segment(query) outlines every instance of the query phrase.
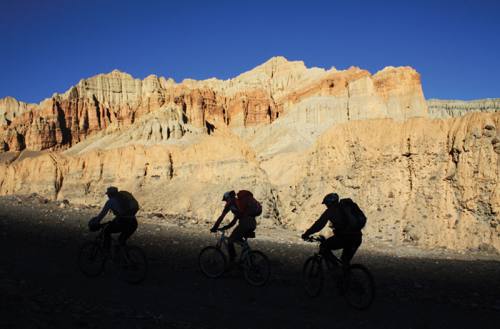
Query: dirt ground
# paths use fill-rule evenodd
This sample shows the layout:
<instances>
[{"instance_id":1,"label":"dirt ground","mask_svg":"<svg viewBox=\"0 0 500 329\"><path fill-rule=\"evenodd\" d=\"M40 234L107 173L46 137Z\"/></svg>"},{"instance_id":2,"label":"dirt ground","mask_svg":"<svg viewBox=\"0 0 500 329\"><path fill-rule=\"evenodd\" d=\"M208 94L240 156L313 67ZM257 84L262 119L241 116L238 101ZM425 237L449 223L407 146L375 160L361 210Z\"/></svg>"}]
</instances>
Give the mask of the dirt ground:
<instances>
[{"instance_id":1,"label":"dirt ground","mask_svg":"<svg viewBox=\"0 0 500 329\"><path fill-rule=\"evenodd\" d=\"M301 242L298 233L276 228L257 228L257 238L251 241L252 248L263 251L272 262L272 277L265 287L252 287L244 281L242 273L236 270L217 280L205 278L198 269L197 258L200 248L215 243L215 237L208 232L210 223L192 225L189 219L153 214L141 214L139 229L129 243L142 247L148 256L150 270L146 281L136 286L121 282L112 266L101 276L91 280L80 273L76 264L77 248L85 241L93 239L94 234L87 231L87 221L100 209L49 201L37 196L7 196L0 199L0 328L278 328L486 328L498 328L500 321L500 255L473 253L462 254L441 250L428 251L410 247L398 248L373 242L368 237L353 261L368 266L375 277L377 289L376 301L368 310L360 311L350 308L329 282L321 297L310 299L301 286L301 268L306 258L316 250L317 245Z\"/></svg>"}]
</instances>

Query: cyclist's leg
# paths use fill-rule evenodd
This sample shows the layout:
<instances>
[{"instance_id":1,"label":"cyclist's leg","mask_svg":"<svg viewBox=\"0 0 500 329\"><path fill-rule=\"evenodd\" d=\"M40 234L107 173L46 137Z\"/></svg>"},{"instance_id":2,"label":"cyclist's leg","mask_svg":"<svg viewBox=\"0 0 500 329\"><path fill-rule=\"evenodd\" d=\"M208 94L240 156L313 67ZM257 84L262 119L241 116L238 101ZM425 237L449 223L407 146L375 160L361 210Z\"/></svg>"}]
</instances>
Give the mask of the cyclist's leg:
<instances>
[{"instance_id":1,"label":"cyclist's leg","mask_svg":"<svg viewBox=\"0 0 500 329\"><path fill-rule=\"evenodd\" d=\"M341 259L343 263L344 264L348 265L362 242L362 235L360 234L352 234L354 235L346 236L345 241L345 245L342 252Z\"/></svg>"},{"instance_id":2,"label":"cyclist's leg","mask_svg":"<svg viewBox=\"0 0 500 329\"><path fill-rule=\"evenodd\" d=\"M256 230L256 218L254 217L249 217L248 222L248 229L247 233L248 233L252 232Z\"/></svg>"},{"instance_id":3,"label":"cyclist's leg","mask_svg":"<svg viewBox=\"0 0 500 329\"><path fill-rule=\"evenodd\" d=\"M343 237L339 235L335 235L327 239L325 242L321 243L320 248L320 252L325 258L329 260L334 261L334 258L331 252L332 250L336 250L341 249L344 247L344 241Z\"/></svg>"},{"instance_id":4,"label":"cyclist's leg","mask_svg":"<svg viewBox=\"0 0 500 329\"><path fill-rule=\"evenodd\" d=\"M123 220L120 225L121 227L121 233L118 239L120 246L125 246L126 242L132 235L136 230L138 226L138 224L136 219L134 216L134 218Z\"/></svg>"},{"instance_id":5,"label":"cyclist's leg","mask_svg":"<svg viewBox=\"0 0 500 329\"><path fill-rule=\"evenodd\" d=\"M232 262L234 261L236 257L236 253L234 243L237 242L242 241L242 239L246 231L246 228L240 224L238 224L232 232L228 239L228 250L230 261Z\"/></svg>"},{"instance_id":6,"label":"cyclist's leg","mask_svg":"<svg viewBox=\"0 0 500 329\"><path fill-rule=\"evenodd\" d=\"M117 220L117 218L114 218L109 224L105 226L103 230L104 240L103 247L107 250L109 250L111 245L111 234L113 233L117 233L121 232L121 227Z\"/></svg>"}]
</instances>

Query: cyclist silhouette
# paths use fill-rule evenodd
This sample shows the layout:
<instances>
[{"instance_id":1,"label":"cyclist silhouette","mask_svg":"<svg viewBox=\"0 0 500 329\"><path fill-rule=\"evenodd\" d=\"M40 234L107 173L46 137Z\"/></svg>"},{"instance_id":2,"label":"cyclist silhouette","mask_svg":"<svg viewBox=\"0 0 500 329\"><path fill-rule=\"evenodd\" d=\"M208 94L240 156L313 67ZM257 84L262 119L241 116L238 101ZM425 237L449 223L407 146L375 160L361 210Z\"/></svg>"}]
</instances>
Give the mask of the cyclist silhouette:
<instances>
[{"instance_id":1,"label":"cyclist silhouette","mask_svg":"<svg viewBox=\"0 0 500 329\"><path fill-rule=\"evenodd\" d=\"M362 234L360 229L353 229L349 228L349 219L343 211L340 203L338 194L334 193L330 193L325 196L322 203L325 204L327 208L316 222L302 235L302 239L308 240L309 236L319 231L330 221L332 227L334 231L334 236L328 238L325 242L320 244L320 252L326 257L331 258L332 256L330 252L332 250L343 249L341 257L343 264L348 265L362 242Z\"/></svg>"},{"instance_id":2,"label":"cyclist silhouette","mask_svg":"<svg viewBox=\"0 0 500 329\"><path fill-rule=\"evenodd\" d=\"M131 194L124 191L119 192L117 188L113 186L109 186L105 194L109 197L100 213L89 221L89 227L92 231L99 227L102 220L107 214L111 210L115 217L104 229L104 247L108 250L110 249L111 241L111 233L121 233L118 238L119 245L124 246L127 240L136 230L138 226L137 220L135 216L137 210L130 206L129 201L126 196Z\"/></svg>"},{"instance_id":3,"label":"cyclist silhouette","mask_svg":"<svg viewBox=\"0 0 500 329\"><path fill-rule=\"evenodd\" d=\"M233 220L227 225L221 228L222 230L226 230L232 227L237 223L239 223L228 238L228 250L230 263L234 263L236 257L236 253L234 243L242 240L246 236L253 232L256 228L256 219L249 214L249 209L245 206L244 202L237 197L235 191L229 191L224 194L222 200L226 202L223 211L210 231L215 232L218 230L219 226L225 217L229 212L232 212L234 216Z\"/></svg>"}]
</instances>

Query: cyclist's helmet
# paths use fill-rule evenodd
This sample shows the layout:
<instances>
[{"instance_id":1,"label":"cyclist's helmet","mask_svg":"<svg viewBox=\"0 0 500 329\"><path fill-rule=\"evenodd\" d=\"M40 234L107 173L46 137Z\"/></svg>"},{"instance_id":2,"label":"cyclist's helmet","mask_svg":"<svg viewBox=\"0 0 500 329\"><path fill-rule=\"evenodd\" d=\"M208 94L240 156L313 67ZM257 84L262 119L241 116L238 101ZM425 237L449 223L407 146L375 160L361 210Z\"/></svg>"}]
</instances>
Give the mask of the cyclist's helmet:
<instances>
[{"instance_id":1,"label":"cyclist's helmet","mask_svg":"<svg viewBox=\"0 0 500 329\"><path fill-rule=\"evenodd\" d=\"M97 218L92 218L88 223L89 230L92 232L94 232L98 231L101 227L101 226Z\"/></svg>"},{"instance_id":2,"label":"cyclist's helmet","mask_svg":"<svg viewBox=\"0 0 500 329\"><path fill-rule=\"evenodd\" d=\"M105 194L109 196L113 196L118 194L118 188L113 186L109 186L111 187L108 187L105 193Z\"/></svg>"},{"instance_id":3,"label":"cyclist's helmet","mask_svg":"<svg viewBox=\"0 0 500 329\"><path fill-rule=\"evenodd\" d=\"M226 201L226 202L236 197L236 194L234 190L226 192L223 195L222 201Z\"/></svg>"},{"instance_id":4,"label":"cyclist's helmet","mask_svg":"<svg viewBox=\"0 0 500 329\"><path fill-rule=\"evenodd\" d=\"M325 196L323 200L322 204L329 206L331 205L339 202L339 197L337 193L330 193L326 195Z\"/></svg>"}]
</instances>

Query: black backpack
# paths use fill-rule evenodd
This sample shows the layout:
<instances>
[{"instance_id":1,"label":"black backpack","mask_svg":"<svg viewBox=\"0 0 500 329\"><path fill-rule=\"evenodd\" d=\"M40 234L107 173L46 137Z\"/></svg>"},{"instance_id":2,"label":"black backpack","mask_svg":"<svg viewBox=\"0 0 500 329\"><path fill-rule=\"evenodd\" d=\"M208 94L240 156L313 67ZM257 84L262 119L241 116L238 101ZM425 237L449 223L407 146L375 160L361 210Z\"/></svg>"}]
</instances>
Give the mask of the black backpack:
<instances>
[{"instance_id":1,"label":"black backpack","mask_svg":"<svg viewBox=\"0 0 500 329\"><path fill-rule=\"evenodd\" d=\"M118 196L125 213L119 215L123 216L135 216L139 209L139 203L131 193L127 191L119 191Z\"/></svg>"},{"instance_id":2,"label":"black backpack","mask_svg":"<svg viewBox=\"0 0 500 329\"><path fill-rule=\"evenodd\" d=\"M357 204L353 200L349 198L344 199L340 200L340 206L346 217L347 221L347 230L359 231L364 228L366 224L367 218L363 212Z\"/></svg>"}]
</instances>

